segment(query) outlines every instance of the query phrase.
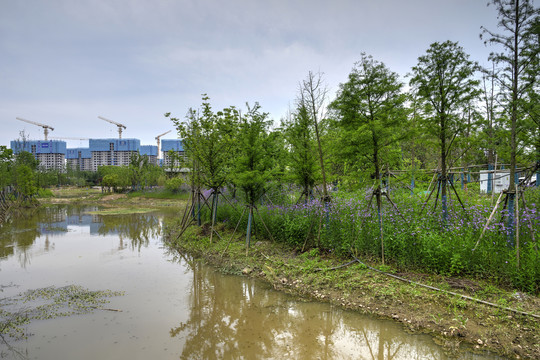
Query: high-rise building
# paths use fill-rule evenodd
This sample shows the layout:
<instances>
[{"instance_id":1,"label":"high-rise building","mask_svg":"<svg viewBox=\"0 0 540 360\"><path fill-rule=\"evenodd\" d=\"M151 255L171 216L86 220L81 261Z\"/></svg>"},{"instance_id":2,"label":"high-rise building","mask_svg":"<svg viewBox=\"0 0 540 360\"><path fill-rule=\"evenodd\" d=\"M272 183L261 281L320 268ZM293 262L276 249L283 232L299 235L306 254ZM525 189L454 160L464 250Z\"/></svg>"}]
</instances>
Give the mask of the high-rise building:
<instances>
[{"instance_id":1,"label":"high-rise building","mask_svg":"<svg viewBox=\"0 0 540 360\"><path fill-rule=\"evenodd\" d=\"M120 139L112 138L110 139L89 139L89 146L91 153L92 171L97 171L99 166L118 166L129 165L131 157L134 153L138 152L140 147L140 139Z\"/></svg>"},{"instance_id":2,"label":"high-rise building","mask_svg":"<svg viewBox=\"0 0 540 360\"><path fill-rule=\"evenodd\" d=\"M148 163L154 165L158 165L158 147L154 145L141 145L139 149L140 156L144 156L148 158Z\"/></svg>"},{"instance_id":3,"label":"high-rise building","mask_svg":"<svg viewBox=\"0 0 540 360\"><path fill-rule=\"evenodd\" d=\"M162 165L165 169L169 169L173 168L181 171L182 164L176 159L185 159L184 148L181 140L177 139L162 139L161 142L162 157L163 161ZM171 156L170 151L172 151L178 156L175 160Z\"/></svg>"},{"instance_id":4,"label":"high-rise building","mask_svg":"<svg viewBox=\"0 0 540 360\"><path fill-rule=\"evenodd\" d=\"M92 163L91 152L89 148L68 148L66 151L66 162L68 166L75 170L86 171L92 171Z\"/></svg>"},{"instance_id":5,"label":"high-rise building","mask_svg":"<svg viewBox=\"0 0 540 360\"><path fill-rule=\"evenodd\" d=\"M14 154L16 155L24 151L31 153L39 162L39 166L43 169L47 170L52 169L57 169L62 170L65 168L66 142L58 140L26 140L22 141L18 140L13 140L10 144Z\"/></svg>"}]
</instances>

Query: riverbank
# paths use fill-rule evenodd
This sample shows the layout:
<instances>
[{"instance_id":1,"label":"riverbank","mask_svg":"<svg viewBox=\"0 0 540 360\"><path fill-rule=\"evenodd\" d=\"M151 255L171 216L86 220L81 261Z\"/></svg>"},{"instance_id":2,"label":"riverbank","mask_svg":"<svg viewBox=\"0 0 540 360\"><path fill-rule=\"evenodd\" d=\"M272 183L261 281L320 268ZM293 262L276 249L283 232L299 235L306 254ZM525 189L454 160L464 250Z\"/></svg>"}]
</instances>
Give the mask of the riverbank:
<instances>
[{"instance_id":1,"label":"riverbank","mask_svg":"<svg viewBox=\"0 0 540 360\"><path fill-rule=\"evenodd\" d=\"M186 200L189 195L185 193L177 195L165 194L162 192L154 192L123 194L102 192L100 188L96 187L88 188L64 187L51 189L52 196L39 198L39 202L44 205L49 204L93 204L108 208L113 207L185 207Z\"/></svg>"},{"instance_id":2,"label":"riverbank","mask_svg":"<svg viewBox=\"0 0 540 360\"><path fill-rule=\"evenodd\" d=\"M540 299L536 296L498 287L484 280L460 278L418 273L395 273L390 266L382 266L369 259L361 259L364 264L348 259L338 258L330 254L319 253L317 249L303 253L276 243L255 240L246 256L244 238L238 235L228 246L230 233L221 228L219 232L223 239L213 235L214 242L210 243L208 227L191 227L178 240L175 231L175 225L170 225L166 231L169 245L181 252L190 254L224 272L260 278L272 284L275 289L303 297L327 302L350 309L398 321L411 331L430 333L450 352L458 352L464 347L479 351L489 351L513 358L540 359L540 319L522 313L540 314ZM465 297L473 298L496 305L491 306L471 300ZM383 274L381 270L409 281L405 281ZM424 284L444 291L430 289L417 284ZM516 309L516 313L503 308Z\"/></svg>"},{"instance_id":3,"label":"riverbank","mask_svg":"<svg viewBox=\"0 0 540 360\"><path fill-rule=\"evenodd\" d=\"M283 245L254 239L248 256L245 252L244 237L240 235L227 247L230 233L222 228L218 230L223 239L213 235L214 243L209 242L209 227L191 227L180 239L176 240L175 225L167 226L169 243L173 248L201 259L223 272L259 278L270 283L276 289L302 297L331 303L346 308L398 321L411 331L429 333L450 352L458 352L464 347L479 351L491 351L513 358L540 358L540 319L502 309L509 308L532 314L540 314L540 299L536 296L498 287L484 280L440 276L415 272L395 273L390 266L381 267L376 260L359 257L366 265L356 262L314 250L302 253ZM187 201L180 197L175 198L157 197L151 194L140 196L121 194L103 194L100 189L59 188L53 190L53 197L39 199L42 204L67 203L92 204L109 209L138 209L171 207L184 208ZM493 307L448 293L456 293L500 306ZM414 282L405 282L371 269L367 265ZM423 287L415 283L424 284L447 291L441 292ZM344 264L348 265L335 269Z\"/></svg>"}]
</instances>

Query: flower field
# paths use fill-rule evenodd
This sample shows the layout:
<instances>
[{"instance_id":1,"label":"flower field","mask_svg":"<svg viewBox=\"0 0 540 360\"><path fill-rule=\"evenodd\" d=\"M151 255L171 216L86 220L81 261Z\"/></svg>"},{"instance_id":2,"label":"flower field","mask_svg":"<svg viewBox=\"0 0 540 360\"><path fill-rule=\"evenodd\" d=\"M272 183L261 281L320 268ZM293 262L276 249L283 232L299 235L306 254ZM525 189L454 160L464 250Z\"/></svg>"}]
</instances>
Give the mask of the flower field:
<instances>
[{"instance_id":1,"label":"flower field","mask_svg":"<svg viewBox=\"0 0 540 360\"><path fill-rule=\"evenodd\" d=\"M381 228L385 262L397 271L414 270L453 276L467 276L491 279L498 283L533 293L540 292L540 256L538 250L538 230L540 226L538 207L540 192L536 187L524 191L525 207L521 198L518 207L518 226L514 230L508 227L506 210L500 205L487 227L487 221L493 209L491 196L485 196L461 194L465 209L452 197L449 201L448 217L445 223L439 204L436 208L432 198L422 212L425 198L398 190L389 192L395 207L387 199L383 198L380 222L374 200L369 208L370 190L359 193L334 193L330 203L325 204L316 199L307 203L295 204L283 199L293 199L295 196L281 196L281 205L266 203L258 205L254 218L255 236L269 238L261 219L267 226L274 240L304 250L317 247L322 251L330 252L345 258L351 253L372 259L382 259ZM234 207L227 202L221 200L218 210L217 219L233 230L240 220L239 229L247 229L247 215L242 217L242 206ZM202 216L209 218L209 210Z\"/></svg>"}]
</instances>

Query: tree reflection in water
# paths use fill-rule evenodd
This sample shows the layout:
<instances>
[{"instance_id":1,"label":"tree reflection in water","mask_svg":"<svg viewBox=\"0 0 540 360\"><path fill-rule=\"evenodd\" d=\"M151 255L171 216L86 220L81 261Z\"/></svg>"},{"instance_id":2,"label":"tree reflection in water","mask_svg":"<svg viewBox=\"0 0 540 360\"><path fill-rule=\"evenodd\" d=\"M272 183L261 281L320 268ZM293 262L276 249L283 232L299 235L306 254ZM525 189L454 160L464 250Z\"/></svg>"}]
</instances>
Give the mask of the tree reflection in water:
<instances>
[{"instance_id":1,"label":"tree reflection in water","mask_svg":"<svg viewBox=\"0 0 540 360\"><path fill-rule=\"evenodd\" d=\"M354 312L344 311L327 304L304 302L268 288L254 280L233 276L225 276L200 263L184 257L184 261L188 263L193 273L191 292L189 296L190 307L188 320L170 330L170 336L185 340L180 359L236 358L263 359L275 358L322 359L440 359L446 357L428 336L408 335L399 325L392 322L372 319Z\"/></svg>"},{"instance_id":2,"label":"tree reflection in water","mask_svg":"<svg viewBox=\"0 0 540 360\"><path fill-rule=\"evenodd\" d=\"M103 235L112 234L116 234L119 236L120 240L119 250L125 248L124 240L126 239L130 240L130 245L132 250L140 251L141 247L147 247L150 238L158 237L161 233L161 223L159 218L154 215L142 214L130 214L128 215L110 215L102 216L98 215L99 220L102 222L102 226L98 230L98 234Z\"/></svg>"},{"instance_id":3,"label":"tree reflection in water","mask_svg":"<svg viewBox=\"0 0 540 360\"><path fill-rule=\"evenodd\" d=\"M140 251L141 247L148 246L149 239L157 237L161 234L161 219L155 214L106 215L108 216L93 215L89 213L99 209L95 206L58 205L27 209L0 227L0 260L16 256L22 268L29 265L32 257L54 249L54 243L49 239L59 235L63 236L71 227L89 227L91 235L119 235L119 250L126 248L125 239L129 240L131 249ZM36 239L44 237L43 244L36 248Z\"/></svg>"}]
</instances>

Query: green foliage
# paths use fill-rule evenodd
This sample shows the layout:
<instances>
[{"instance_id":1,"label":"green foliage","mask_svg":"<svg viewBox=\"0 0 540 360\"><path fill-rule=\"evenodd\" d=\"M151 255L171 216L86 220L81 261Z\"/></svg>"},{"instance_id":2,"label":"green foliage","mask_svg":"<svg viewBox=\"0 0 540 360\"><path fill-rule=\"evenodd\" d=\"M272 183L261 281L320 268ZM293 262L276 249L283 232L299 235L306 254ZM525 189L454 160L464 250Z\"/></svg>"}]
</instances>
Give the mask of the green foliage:
<instances>
[{"instance_id":1,"label":"green foliage","mask_svg":"<svg viewBox=\"0 0 540 360\"><path fill-rule=\"evenodd\" d=\"M130 169L125 166L100 166L98 169L98 173L101 179L101 185L103 188L107 188L108 191L119 192L125 191L130 185Z\"/></svg>"},{"instance_id":2,"label":"green foliage","mask_svg":"<svg viewBox=\"0 0 540 360\"><path fill-rule=\"evenodd\" d=\"M35 174L32 170L31 167L25 164L20 164L15 168L14 175L14 184L17 190L24 196L32 196L37 193L36 179Z\"/></svg>"},{"instance_id":3,"label":"green foliage","mask_svg":"<svg viewBox=\"0 0 540 360\"><path fill-rule=\"evenodd\" d=\"M197 111L190 109L185 123L176 118L171 118L177 129L179 135L183 142L184 150L190 162L191 173L195 178L191 179L198 185L217 190L226 183L231 161L231 152L233 148L239 115L238 111L233 107L214 113L207 96L203 94L201 110ZM167 118L171 114L166 114Z\"/></svg>"},{"instance_id":4,"label":"green foliage","mask_svg":"<svg viewBox=\"0 0 540 360\"><path fill-rule=\"evenodd\" d=\"M320 176L320 169L317 163L316 150L316 145L312 128L312 122L308 110L304 104L300 104L290 120L284 121L282 125L285 138L290 149L288 153L289 174L292 181L303 189L303 195L307 201L317 180Z\"/></svg>"},{"instance_id":5,"label":"green foliage","mask_svg":"<svg viewBox=\"0 0 540 360\"><path fill-rule=\"evenodd\" d=\"M163 170L156 165L150 164L148 160L148 157L140 155L139 153L133 153L130 159L130 163L128 167L128 175L132 190L143 190L147 187L153 186L157 185L158 179L162 174Z\"/></svg>"},{"instance_id":6,"label":"green foliage","mask_svg":"<svg viewBox=\"0 0 540 360\"><path fill-rule=\"evenodd\" d=\"M233 167L234 170L232 176L233 181L243 192L249 204L254 205L266 191L267 185L273 174L273 160L271 154L267 151L271 148L270 143L270 138L267 131L270 124L267 113L261 113L259 104L256 103L252 108L248 107L248 111L240 120L237 142L237 155Z\"/></svg>"},{"instance_id":7,"label":"green foliage","mask_svg":"<svg viewBox=\"0 0 540 360\"><path fill-rule=\"evenodd\" d=\"M11 173L13 161L13 151L4 146L0 146L0 190L11 183Z\"/></svg>"},{"instance_id":8,"label":"green foliage","mask_svg":"<svg viewBox=\"0 0 540 360\"><path fill-rule=\"evenodd\" d=\"M504 216L504 211L496 215L497 220L488 227L480 244L475 247L492 209L489 204L490 199L476 195L466 198L467 215L456 202L450 202L446 224L442 215L424 212L420 215L423 199L410 195L409 190L392 190L394 200L399 208L399 212L389 204L383 203L382 213L385 248L385 257L390 265L399 271L420 271L449 276L465 276L487 278L499 283L534 293L540 292L540 260L537 249L536 237L538 218L537 207L540 197L539 189L528 189L525 194L526 203L531 205L526 208L520 207L520 231L519 268L517 262L517 248L508 246ZM351 253L370 258L381 256L379 223L376 210L367 208L369 197L363 192L351 193L334 193L332 202L328 205L315 200L306 204L272 205L258 207L264 221L276 241L298 249L314 249L302 256L311 259L327 251L347 257ZM218 212L217 220L223 222L227 227L234 228L240 218L240 212L223 203ZM261 222L256 222L254 226L256 235L266 237L266 231ZM239 228L245 227L247 221L245 215ZM321 225L320 238L317 242L319 222Z\"/></svg>"},{"instance_id":9,"label":"green foliage","mask_svg":"<svg viewBox=\"0 0 540 360\"><path fill-rule=\"evenodd\" d=\"M39 163L39 161L35 159L34 155L30 153L25 151L21 151L15 158L15 161L16 165L25 165L31 169L33 171L37 170Z\"/></svg>"},{"instance_id":10,"label":"green foliage","mask_svg":"<svg viewBox=\"0 0 540 360\"><path fill-rule=\"evenodd\" d=\"M443 43L433 43L423 56L419 57L417 66L413 67L413 77L409 83L415 88L418 95L423 101L425 113L428 116L423 124L424 129L433 135L445 147L441 149L441 154L446 154L453 138L458 134L462 134L466 125L460 116L465 108L479 95L478 86L479 82L473 78L476 66L472 61L468 60L469 57L456 42L447 41Z\"/></svg>"},{"instance_id":11,"label":"green foliage","mask_svg":"<svg viewBox=\"0 0 540 360\"><path fill-rule=\"evenodd\" d=\"M165 189L169 191L174 194L176 194L180 192L181 191L181 187L185 182L183 178L178 176L170 179L166 180L165 185Z\"/></svg>"},{"instance_id":12,"label":"green foliage","mask_svg":"<svg viewBox=\"0 0 540 360\"><path fill-rule=\"evenodd\" d=\"M40 188L38 191L38 197L43 198L49 198L54 197L54 195L50 189L46 189Z\"/></svg>"},{"instance_id":13,"label":"green foliage","mask_svg":"<svg viewBox=\"0 0 540 360\"><path fill-rule=\"evenodd\" d=\"M341 149L342 161L348 163L350 170L374 172L375 178L379 179L383 164L390 165L395 168L400 158L400 150L397 142L403 139L406 119L406 111L404 105L407 96L401 91L402 84L398 79L397 73L393 73L382 63L376 61L370 56L363 54L361 60L355 64L347 82L341 85L336 99L332 102L331 107L334 111L336 124L341 129L339 142ZM369 164L369 167L356 165L361 163Z\"/></svg>"}]
</instances>

